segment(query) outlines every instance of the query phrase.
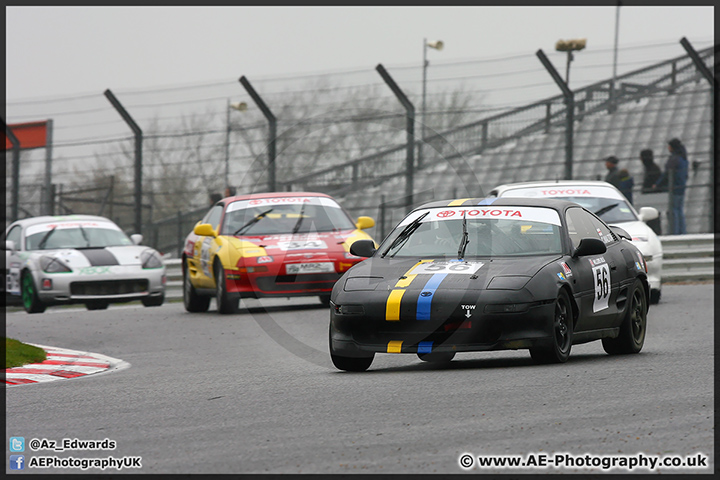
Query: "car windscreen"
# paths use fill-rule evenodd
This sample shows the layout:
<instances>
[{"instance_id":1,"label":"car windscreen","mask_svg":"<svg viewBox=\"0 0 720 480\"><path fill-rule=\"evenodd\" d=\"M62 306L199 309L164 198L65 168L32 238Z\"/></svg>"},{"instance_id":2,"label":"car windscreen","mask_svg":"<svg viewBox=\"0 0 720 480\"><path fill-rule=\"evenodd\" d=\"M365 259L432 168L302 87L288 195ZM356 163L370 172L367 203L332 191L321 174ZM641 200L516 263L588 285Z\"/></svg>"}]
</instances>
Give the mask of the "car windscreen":
<instances>
[{"instance_id":1,"label":"car windscreen","mask_svg":"<svg viewBox=\"0 0 720 480\"><path fill-rule=\"evenodd\" d=\"M438 256L460 258L487 256L553 255L562 253L561 224L559 216L555 210L536 207L506 207L486 208L452 207L413 212L397 226L379 248L381 255L392 257L433 257Z\"/></svg>"},{"instance_id":2,"label":"car windscreen","mask_svg":"<svg viewBox=\"0 0 720 480\"><path fill-rule=\"evenodd\" d=\"M25 240L26 250L43 250L69 248L99 248L113 246L133 245L131 239L115 225L103 222L86 221L88 222L52 223L29 226L26 232Z\"/></svg>"},{"instance_id":3,"label":"car windscreen","mask_svg":"<svg viewBox=\"0 0 720 480\"><path fill-rule=\"evenodd\" d=\"M329 232L356 229L355 225L345 212L334 200L324 197L285 197L235 201L227 206L220 234L225 235L264 235L284 233L294 233Z\"/></svg>"}]
</instances>

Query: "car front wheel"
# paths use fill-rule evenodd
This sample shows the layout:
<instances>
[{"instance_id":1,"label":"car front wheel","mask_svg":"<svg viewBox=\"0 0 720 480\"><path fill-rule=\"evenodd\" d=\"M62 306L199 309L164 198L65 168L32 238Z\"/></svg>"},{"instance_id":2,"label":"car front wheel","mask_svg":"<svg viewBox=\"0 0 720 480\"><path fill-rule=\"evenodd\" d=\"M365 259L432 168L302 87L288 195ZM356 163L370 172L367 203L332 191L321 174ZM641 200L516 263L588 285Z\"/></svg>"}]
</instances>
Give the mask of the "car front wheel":
<instances>
[{"instance_id":1,"label":"car front wheel","mask_svg":"<svg viewBox=\"0 0 720 480\"><path fill-rule=\"evenodd\" d=\"M417 355L420 360L425 362L434 363L448 363L452 361L455 356L455 352L432 352L428 353L418 353Z\"/></svg>"},{"instance_id":2,"label":"car front wheel","mask_svg":"<svg viewBox=\"0 0 720 480\"><path fill-rule=\"evenodd\" d=\"M329 343L331 359L334 366L340 370L355 372L365 372L370 366L374 359L374 353L370 353L369 356L359 357L349 357L338 355L334 350L332 344L332 338L330 338Z\"/></svg>"},{"instance_id":3,"label":"car front wheel","mask_svg":"<svg viewBox=\"0 0 720 480\"><path fill-rule=\"evenodd\" d=\"M108 308L109 304L109 302L105 301L95 301L91 302L87 302L86 305L85 303L87 310L103 310Z\"/></svg>"},{"instance_id":4,"label":"car front wheel","mask_svg":"<svg viewBox=\"0 0 720 480\"><path fill-rule=\"evenodd\" d=\"M39 298L37 292L32 275L28 270L22 273L21 285L22 289L21 294L23 305L27 313L41 313L45 311L46 307Z\"/></svg>"},{"instance_id":5,"label":"car front wheel","mask_svg":"<svg viewBox=\"0 0 720 480\"><path fill-rule=\"evenodd\" d=\"M572 344L573 328L572 309L569 297L565 290L560 290L558 297L555 302L555 309L553 321L552 339L550 346L539 346L530 348L531 357L538 363L563 363L567 361L569 357Z\"/></svg>"},{"instance_id":6,"label":"car front wheel","mask_svg":"<svg viewBox=\"0 0 720 480\"><path fill-rule=\"evenodd\" d=\"M238 309L238 298L228 292L227 293L226 281L226 277L224 269L220 264L216 263L215 266L216 292L216 300L218 312L222 314L226 314L237 313Z\"/></svg>"},{"instance_id":7,"label":"car front wheel","mask_svg":"<svg viewBox=\"0 0 720 480\"><path fill-rule=\"evenodd\" d=\"M183 301L186 311L193 313L204 312L208 310L211 298L208 296L204 296L198 295L191 281L187 266L185 266L183 270Z\"/></svg>"},{"instance_id":8,"label":"car front wheel","mask_svg":"<svg viewBox=\"0 0 720 480\"><path fill-rule=\"evenodd\" d=\"M161 306L164 302L165 297L163 293L162 295L152 297L150 296L143 298L141 301L144 306L147 307Z\"/></svg>"}]
</instances>

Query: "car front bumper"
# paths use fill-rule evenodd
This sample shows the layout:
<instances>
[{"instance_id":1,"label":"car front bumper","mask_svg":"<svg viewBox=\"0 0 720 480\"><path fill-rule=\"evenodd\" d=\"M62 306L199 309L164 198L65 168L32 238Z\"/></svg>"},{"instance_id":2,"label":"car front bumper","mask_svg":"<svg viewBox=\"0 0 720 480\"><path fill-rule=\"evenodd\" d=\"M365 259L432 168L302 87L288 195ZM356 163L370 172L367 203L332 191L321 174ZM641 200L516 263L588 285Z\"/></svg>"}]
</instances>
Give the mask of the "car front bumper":
<instances>
[{"instance_id":1,"label":"car front bumper","mask_svg":"<svg viewBox=\"0 0 720 480\"><path fill-rule=\"evenodd\" d=\"M45 304L51 305L56 304L81 303L94 301L121 302L161 296L165 291L166 273L164 268L152 269L143 269L138 266L113 266L110 271L89 275L78 275L73 272L51 274L43 272L34 272L34 277L38 298Z\"/></svg>"},{"instance_id":2,"label":"car front bumper","mask_svg":"<svg viewBox=\"0 0 720 480\"><path fill-rule=\"evenodd\" d=\"M364 352L393 353L462 352L519 349L526 349L539 344L546 344L552 341L552 321L554 314L554 302L540 303L521 313L497 313L493 314L475 313L469 318L457 315L441 316L435 317L428 321L409 319L391 322L361 315L340 315L331 307L330 338L333 351L345 356L362 356Z\"/></svg>"}]
</instances>

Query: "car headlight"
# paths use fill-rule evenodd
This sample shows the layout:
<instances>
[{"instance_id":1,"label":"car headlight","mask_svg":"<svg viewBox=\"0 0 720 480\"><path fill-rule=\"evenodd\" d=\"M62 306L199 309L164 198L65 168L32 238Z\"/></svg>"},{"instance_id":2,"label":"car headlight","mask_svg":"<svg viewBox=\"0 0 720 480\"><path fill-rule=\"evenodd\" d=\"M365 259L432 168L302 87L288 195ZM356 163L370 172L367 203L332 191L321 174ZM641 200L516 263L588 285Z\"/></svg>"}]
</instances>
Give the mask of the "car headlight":
<instances>
[{"instance_id":1,"label":"car headlight","mask_svg":"<svg viewBox=\"0 0 720 480\"><path fill-rule=\"evenodd\" d=\"M511 304L489 304L485 306L484 311L486 313L523 313L529 310L531 303L515 303Z\"/></svg>"},{"instance_id":2,"label":"car headlight","mask_svg":"<svg viewBox=\"0 0 720 480\"><path fill-rule=\"evenodd\" d=\"M495 276L490 282L487 287L488 290L520 290L527 284L531 277L529 276Z\"/></svg>"},{"instance_id":3,"label":"car headlight","mask_svg":"<svg viewBox=\"0 0 720 480\"><path fill-rule=\"evenodd\" d=\"M46 256L42 256L39 261L42 270L47 273L65 273L73 271L60 260L54 257Z\"/></svg>"},{"instance_id":4,"label":"car headlight","mask_svg":"<svg viewBox=\"0 0 720 480\"><path fill-rule=\"evenodd\" d=\"M153 269L162 268L162 261L156 253L152 250L146 250L141 253L141 261L143 269Z\"/></svg>"},{"instance_id":5,"label":"car headlight","mask_svg":"<svg viewBox=\"0 0 720 480\"><path fill-rule=\"evenodd\" d=\"M333 311L337 314L342 315L361 315L365 314L363 305L338 305L330 301L330 306Z\"/></svg>"}]
</instances>

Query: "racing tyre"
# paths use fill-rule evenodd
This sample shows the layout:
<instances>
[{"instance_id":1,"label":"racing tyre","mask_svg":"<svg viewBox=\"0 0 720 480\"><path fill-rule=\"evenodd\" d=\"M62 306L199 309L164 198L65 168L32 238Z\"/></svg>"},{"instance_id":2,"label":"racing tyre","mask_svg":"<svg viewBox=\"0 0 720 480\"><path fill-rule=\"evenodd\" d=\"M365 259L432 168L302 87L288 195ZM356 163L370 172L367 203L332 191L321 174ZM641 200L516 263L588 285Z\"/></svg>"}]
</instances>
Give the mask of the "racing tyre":
<instances>
[{"instance_id":1,"label":"racing tyre","mask_svg":"<svg viewBox=\"0 0 720 480\"><path fill-rule=\"evenodd\" d=\"M239 302L237 297L227 292L226 283L226 277L224 269L218 262L215 265L216 293L216 300L218 312L222 314L226 314L237 313L238 309L238 304Z\"/></svg>"},{"instance_id":2,"label":"racing tyre","mask_svg":"<svg viewBox=\"0 0 720 480\"><path fill-rule=\"evenodd\" d=\"M183 301L186 311L193 313L204 312L208 310L211 298L208 296L204 296L198 295L190 280L190 276L187 270L187 265L183 269Z\"/></svg>"},{"instance_id":3,"label":"racing tyre","mask_svg":"<svg viewBox=\"0 0 720 480\"><path fill-rule=\"evenodd\" d=\"M611 355L637 353L643 348L647 324L647 311L648 311L644 286L640 280L636 280L630 291L628 309L621 325L618 337L614 338L603 338L602 343L604 350Z\"/></svg>"},{"instance_id":4,"label":"racing tyre","mask_svg":"<svg viewBox=\"0 0 720 480\"><path fill-rule=\"evenodd\" d=\"M165 297L163 292L163 294L162 295L153 297L147 297L142 299L142 304L146 307L148 307L161 306L164 302Z\"/></svg>"},{"instance_id":5,"label":"racing tyre","mask_svg":"<svg viewBox=\"0 0 720 480\"><path fill-rule=\"evenodd\" d=\"M329 295L320 295L319 298L321 303L326 306L329 306L331 296Z\"/></svg>"},{"instance_id":6,"label":"racing tyre","mask_svg":"<svg viewBox=\"0 0 720 480\"><path fill-rule=\"evenodd\" d=\"M103 310L108 308L109 304L109 302L103 301L94 301L92 302L85 303L87 310Z\"/></svg>"},{"instance_id":7,"label":"racing tyre","mask_svg":"<svg viewBox=\"0 0 720 480\"><path fill-rule=\"evenodd\" d=\"M434 363L449 363L455 356L455 352L432 352L430 353L418 353L417 355L420 360L425 362Z\"/></svg>"},{"instance_id":8,"label":"racing tyre","mask_svg":"<svg viewBox=\"0 0 720 480\"><path fill-rule=\"evenodd\" d=\"M567 361L569 357L572 345L573 328L572 309L569 297L565 290L560 290L558 297L555 303L555 309L553 321L553 331L552 342L550 346L539 346L530 348L530 354L533 360L539 363L563 363Z\"/></svg>"},{"instance_id":9,"label":"racing tyre","mask_svg":"<svg viewBox=\"0 0 720 480\"><path fill-rule=\"evenodd\" d=\"M332 346L332 340L330 337L329 342L331 359L334 366L340 370L354 372L365 372L370 366L374 359L374 353L370 353L369 356L363 357L347 357L336 354Z\"/></svg>"},{"instance_id":10,"label":"racing tyre","mask_svg":"<svg viewBox=\"0 0 720 480\"><path fill-rule=\"evenodd\" d=\"M21 295L23 306L27 313L41 313L45 311L46 307L40 300L38 296L32 275L28 270L23 272L21 280Z\"/></svg>"},{"instance_id":11,"label":"racing tyre","mask_svg":"<svg viewBox=\"0 0 720 480\"><path fill-rule=\"evenodd\" d=\"M660 300L661 296L661 290L657 289L651 289L650 294L650 304L658 304Z\"/></svg>"}]
</instances>

